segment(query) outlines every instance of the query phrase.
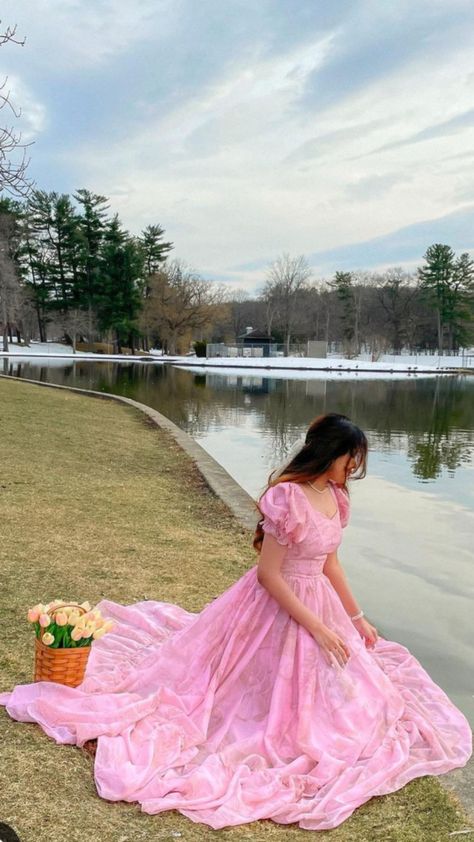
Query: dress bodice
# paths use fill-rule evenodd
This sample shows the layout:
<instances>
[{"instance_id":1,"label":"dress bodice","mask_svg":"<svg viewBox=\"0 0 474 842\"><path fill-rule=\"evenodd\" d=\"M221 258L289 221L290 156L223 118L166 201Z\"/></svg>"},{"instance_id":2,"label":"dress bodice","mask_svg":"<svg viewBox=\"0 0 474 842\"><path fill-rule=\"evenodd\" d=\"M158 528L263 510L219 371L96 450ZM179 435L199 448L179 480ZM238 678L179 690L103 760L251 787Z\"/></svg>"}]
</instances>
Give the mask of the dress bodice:
<instances>
[{"instance_id":1,"label":"dress bodice","mask_svg":"<svg viewBox=\"0 0 474 842\"><path fill-rule=\"evenodd\" d=\"M334 483L329 483L334 501L337 505L336 513L331 517L315 510L298 482L287 481L268 488L259 501L259 505L264 517L262 527L265 532L273 535L279 543L287 547L280 572L302 576L314 576L321 573L328 553L338 548L342 538L342 528L347 525L349 518L349 498L345 491Z\"/></svg>"}]
</instances>

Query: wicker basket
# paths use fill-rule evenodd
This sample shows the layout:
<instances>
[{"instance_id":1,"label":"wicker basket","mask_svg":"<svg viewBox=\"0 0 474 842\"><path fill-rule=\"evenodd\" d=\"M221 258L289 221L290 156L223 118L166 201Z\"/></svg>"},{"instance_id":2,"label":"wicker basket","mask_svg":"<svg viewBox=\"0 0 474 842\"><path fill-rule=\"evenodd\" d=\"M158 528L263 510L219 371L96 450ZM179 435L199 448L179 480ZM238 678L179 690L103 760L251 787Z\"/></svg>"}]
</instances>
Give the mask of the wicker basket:
<instances>
[{"instance_id":1,"label":"wicker basket","mask_svg":"<svg viewBox=\"0 0 474 842\"><path fill-rule=\"evenodd\" d=\"M82 683L90 651L91 645L78 647L52 648L44 644L39 638L35 638L35 650L34 681L50 681L75 687ZM46 613L51 614L68 606L63 605L48 609ZM83 613L87 613L83 607L74 605L77 610Z\"/></svg>"}]
</instances>

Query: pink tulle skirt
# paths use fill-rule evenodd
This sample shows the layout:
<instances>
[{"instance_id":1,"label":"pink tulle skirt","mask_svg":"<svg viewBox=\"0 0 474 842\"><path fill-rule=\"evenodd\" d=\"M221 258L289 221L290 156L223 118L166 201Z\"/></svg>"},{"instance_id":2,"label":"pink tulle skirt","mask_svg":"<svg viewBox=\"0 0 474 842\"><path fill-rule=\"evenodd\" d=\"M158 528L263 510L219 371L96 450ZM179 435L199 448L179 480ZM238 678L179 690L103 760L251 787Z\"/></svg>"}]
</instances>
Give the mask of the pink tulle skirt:
<instances>
[{"instance_id":1,"label":"pink tulle skirt","mask_svg":"<svg viewBox=\"0 0 474 842\"><path fill-rule=\"evenodd\" d=\"M329 580L323 574L286 576L298 597L344 638L352 654L346 667L330 666L312 636L286 613L257 580L255 566L197 615L176 605L149 600L126 606L103 599L96 607L117 623L114 630L93 643L83 683L75 689L44 681L18 686L0 697L12 719L37 723L55 742L81 745L97 737L94 773L98 796L111 801L139 802L143 811L153 814L175 809L192 820L216 829L264 819L314 830L335 828L368 799L397 790L413 778L444 773L465 764L472 753L472 733L466 718L403 645L380 638L373 650L368 650L351 622Z\"/></svg>"}]
</instances>

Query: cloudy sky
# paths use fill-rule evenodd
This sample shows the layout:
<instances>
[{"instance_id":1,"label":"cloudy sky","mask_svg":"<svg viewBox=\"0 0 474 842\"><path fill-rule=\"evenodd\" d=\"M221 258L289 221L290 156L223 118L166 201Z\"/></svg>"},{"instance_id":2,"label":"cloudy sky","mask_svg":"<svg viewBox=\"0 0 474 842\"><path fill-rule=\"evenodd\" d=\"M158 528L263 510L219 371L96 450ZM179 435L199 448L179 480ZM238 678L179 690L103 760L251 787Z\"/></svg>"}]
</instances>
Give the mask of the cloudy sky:
<instances>
[{"instance_id":1,"label":"cloudy sky","mask_svg":"<svg viewBox=\"0 0 474 842\"><path fill-rule=\"evenodd\" d=\"M23 114L18 122L24 138L36 141L31 148L30 173L42 189L72 192L81 186L106 195L128 229L137 234L148 223L160 223L175 246L175 253L205 276L254 292L263 281L267 265L283 252L306 255L317 277L327 277L338 269L368 269L397 265L414 268L431 242L447 242L457 250L474 250L474 7L471 0L335 0L126 0L5 0L1 10L2 27L15 23L27 40L23 48L5 44L0 50L0 70Z\"/></svg>"}]
</instances>

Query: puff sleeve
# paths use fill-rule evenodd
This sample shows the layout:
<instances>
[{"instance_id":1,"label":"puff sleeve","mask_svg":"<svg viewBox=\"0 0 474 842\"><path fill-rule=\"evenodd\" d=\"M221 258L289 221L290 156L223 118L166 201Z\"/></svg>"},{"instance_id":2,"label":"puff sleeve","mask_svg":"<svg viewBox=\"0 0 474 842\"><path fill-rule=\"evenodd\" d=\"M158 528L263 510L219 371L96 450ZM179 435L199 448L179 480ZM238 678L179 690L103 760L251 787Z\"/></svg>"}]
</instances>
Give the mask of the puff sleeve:
<instances>
[{"instance_id":1,"label":"puff sleeve","mask_svg":"<svg viewBox=\"0 0 474 842\"><path fill-rule=\"evenodd\" d=\"M289 547L302 541L306 535L308 528L308 513L303 501L295 493L294 484L290 482L282 482L268 488L259 501L259 506L264 516L262 527L264 532L273 535L279 543Z\"/></svg>"},{"instance_id":2,"label":"puff sleeve","mask_svg":"<svg viewBox=\"0 0 474 842\"><path fill-rule=\"evenodd\" d=\"M344 527L348 524L350 517L350 500L348 495L346 491L342 488L333 483L333 487L336 497L339 509L339 515L341 526Z\"/></svg>"}]
</instances>

